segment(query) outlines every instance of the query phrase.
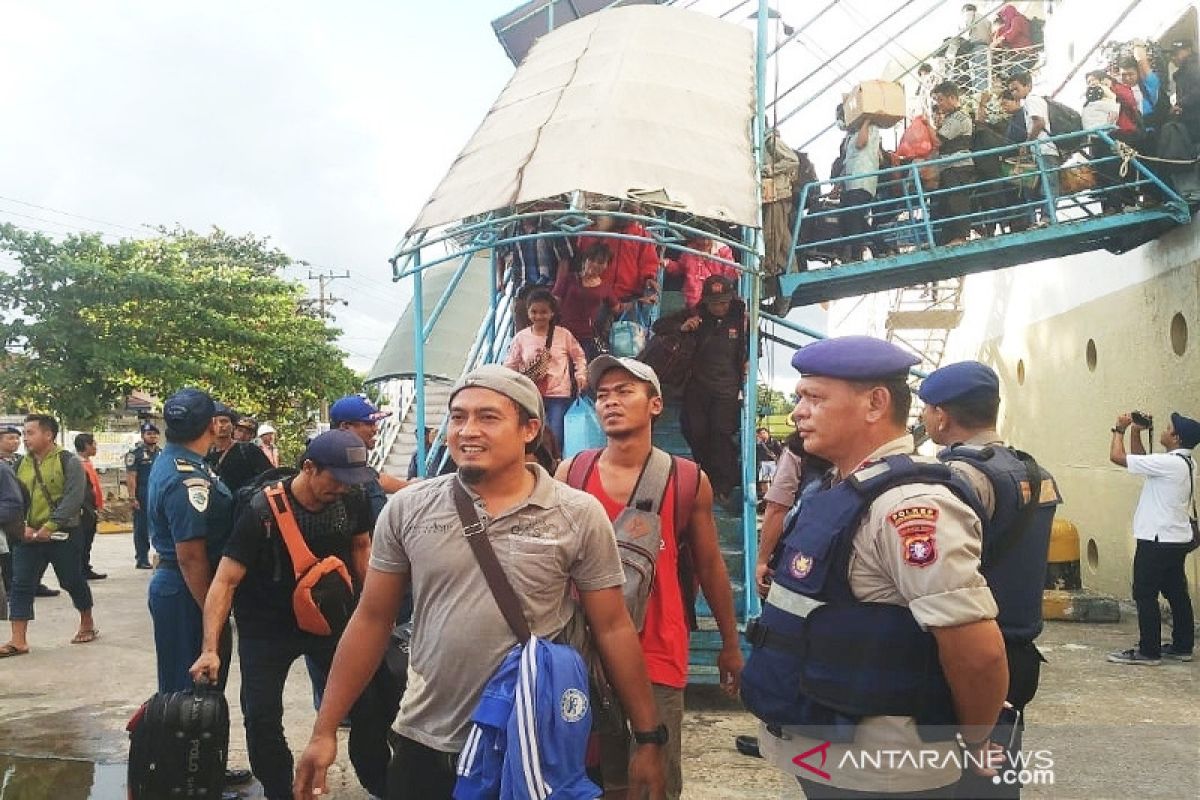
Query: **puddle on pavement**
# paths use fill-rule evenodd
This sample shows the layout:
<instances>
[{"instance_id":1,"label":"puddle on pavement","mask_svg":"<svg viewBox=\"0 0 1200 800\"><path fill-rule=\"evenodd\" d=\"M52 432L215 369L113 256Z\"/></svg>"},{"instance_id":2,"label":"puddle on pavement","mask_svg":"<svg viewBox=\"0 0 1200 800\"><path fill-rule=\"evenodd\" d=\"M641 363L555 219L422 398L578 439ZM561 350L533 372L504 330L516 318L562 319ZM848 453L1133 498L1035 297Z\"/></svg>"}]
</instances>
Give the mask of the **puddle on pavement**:
<instances>
[{"instance_id":1,"label":"puddle on pavement","mask_svg":"<svg viewBox=\"0 0 1200 800\"><path fill-rule=\"evenodd\" d=\"M84 760L48 758L34 758L0 755L0 800L37 800L53 798L57 800L120 800L126 797L126 766L122 764L102 764Z\"/></svg>"}]
</instances>

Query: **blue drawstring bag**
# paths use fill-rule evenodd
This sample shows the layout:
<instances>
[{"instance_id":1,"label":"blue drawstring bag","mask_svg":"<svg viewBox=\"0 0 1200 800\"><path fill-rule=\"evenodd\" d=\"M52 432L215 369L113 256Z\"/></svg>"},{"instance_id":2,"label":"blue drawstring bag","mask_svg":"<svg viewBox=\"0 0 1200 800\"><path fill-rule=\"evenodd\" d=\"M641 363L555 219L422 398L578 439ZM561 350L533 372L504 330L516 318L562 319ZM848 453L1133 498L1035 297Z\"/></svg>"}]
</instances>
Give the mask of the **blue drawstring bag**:
<instances>
[{"instance_id":1,"label":"blue drawstring bag","mask_svg":"<svg viewBox=\"0 0 1200 800\"><path fill-rule=\"evenodd\" d=\"M586 449L601 448L606 445L606 437L600 425L593 400L588 397L578 397L567 411L564 422L564 440L562 450L562 458L569 458Z\"/></svg>"},{"instance_id":2,"label":"blue drawstring bag","mask_svg":"<svg viewBox=\"0 0 1200 800\"><path fill-rule=\"evenodd\" d=\"M648 315L642 303L634 303L634 311L623 311L617 319L611 324L609 339L609 349L611 354L617 357L636 357L646 345L649 324Z\"/></svg>"}]
</instances>

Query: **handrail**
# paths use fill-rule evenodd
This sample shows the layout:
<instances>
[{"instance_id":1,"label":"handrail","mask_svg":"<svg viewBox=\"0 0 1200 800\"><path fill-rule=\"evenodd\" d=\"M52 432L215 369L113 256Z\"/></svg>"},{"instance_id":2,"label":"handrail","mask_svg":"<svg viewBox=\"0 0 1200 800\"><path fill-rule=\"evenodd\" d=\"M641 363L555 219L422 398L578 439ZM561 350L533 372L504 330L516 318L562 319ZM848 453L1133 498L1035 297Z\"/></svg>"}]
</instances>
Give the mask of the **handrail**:
<instances>
[{"instance_id":1,"label":"handrail","mask_svg":"<svg viewBox=\"0 0 1200 800\"><path fill-rule=\"evenodd\" d=\"M921 176L921 169L951 166L966 159L1019 154L1022 150L1031 151L1035 169L1030 171L1041 179L1052 172L1061 172L1073 166L1068 164L1049 167L1043 158L1040 145L1048 142L1059 143L1093 137L1107 144L1113 154L1118 153L1117 144L1110 135L1113 125L1054 135L1032 142L1023 142L975 151L956 152L925 161L807 183L801 189L798 212L793 227L788 268L792 272L796 257L806 249L836 241L843 244L874 239L882 232L878 229L835 238L803 241L801 235L802 225L822 217L835 219L849 209L838 206L814 211L808 209L808 200L813 193L821 193L824 187L840 185L875 176L883 186L909 182L913 189L898 197L881 197L849 208L911 212L908 223L887 228L890 233L913 232L929 246L934 246L934 221L940 225L954 221L976 221L1006 213L1012 218L1042 207L1050 224L1058 224L1058 201L1068 200L1077 207L1083 208L1082 198L1091 201L1107 193L1138 186L1153 185L1161 192L1171 206L1179 210L1187 207L1184 201L1136 157L1129 159L1137 178L1115 186L1097 187L1066 195L1055 194L1050 181L1040 180L1036 198L1007 204L1001 209L989 209L956 216L932 219L930 199L965 190L977 190L991 186L1012 185L1013 177L1005 176L977 181L963 186L927 190ZM1126 160L1120 155L1109 155L1086 162L1092 166ZM911 215L920 211L919 220Z\"/></svg>"},{"instance_id":2,"label":"handrail","mask_svg":"<svg viewBox=\"0 0 1200 800\"><path fill-rule=\"evenodd\" d=\"M765 312L760 312L760 319L792 331L817 340L829 338L828 334L816 330L782 317ZM795 342L782 338L776 334L762 333L763 336L786 346L798 346ZM927 377L928 373L911 367L908 374L922 379Z\"/></svg>"}]
</instances>

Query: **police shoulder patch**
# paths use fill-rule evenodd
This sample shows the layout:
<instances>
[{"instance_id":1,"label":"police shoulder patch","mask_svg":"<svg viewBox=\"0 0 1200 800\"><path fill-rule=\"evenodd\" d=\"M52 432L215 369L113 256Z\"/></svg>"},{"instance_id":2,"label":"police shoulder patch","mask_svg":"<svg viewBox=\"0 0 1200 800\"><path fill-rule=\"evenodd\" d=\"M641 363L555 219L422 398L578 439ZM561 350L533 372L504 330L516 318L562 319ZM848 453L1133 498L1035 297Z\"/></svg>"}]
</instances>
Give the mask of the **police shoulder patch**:
<instances>
[{"instance_id":1,"label":"police shoulder patch","mask_svg":"<svg viewBox=\"0 0 1200 800\"><path fill-rule=\"evenodd\" d=\"M927 535L911 536L904 539L902 544L904 561L907 565L918 567L926 567L934 563L937 559L936 541L932 532Z\"/></svg>"},{"instance_id":2,"label":"police shoulder patch","mask_svg":"<svg viewBox=\"0 0 1200 800\"><path fill-rule=\"evenodd\" d=\"M124 459L125 466L128 468L132 468L136 465L137 455L136 450L132 450L127 452Z\"/></svg>"},{"instance_id":3,"label":"police shoulder patch","mask_svg":"<svg viewBox=\"0 0 1200 800\"><path fill-rule=\"evenodd\" d=\"M204 480L201 484L191 485L186 485L187 496L190 505L197 511L201 513L206 512L209 501L209 490L210 484Z\"/></svg>"},{"instance_id":4,"label":"police shoulder patch","mask_svg":"<svg viewBox=\"0 0 1200 800\"><path fill-rule=\"evenodd\" d=\"M197 467L192 462L182 458L175 458L175 466L178 472L184 473L195 472Z\"/></svg>"}]
</instances>

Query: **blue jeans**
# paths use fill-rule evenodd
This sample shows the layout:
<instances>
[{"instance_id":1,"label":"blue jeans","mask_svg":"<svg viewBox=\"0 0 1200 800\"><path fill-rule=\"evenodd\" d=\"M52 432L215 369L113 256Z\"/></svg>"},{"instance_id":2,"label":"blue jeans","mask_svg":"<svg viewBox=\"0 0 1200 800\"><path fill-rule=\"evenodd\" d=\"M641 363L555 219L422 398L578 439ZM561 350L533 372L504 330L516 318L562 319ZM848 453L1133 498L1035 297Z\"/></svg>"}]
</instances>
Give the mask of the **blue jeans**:
<instances>
[{"instance_id":1,"label":"blue jeans","mask_svg":"<svg viewBox=\"0 0 1200 800\"><path fill-rule=\"evenodd\" d=\"M203 636L202 613L187 587L180 570L171 562L162 562L151 578L148 593L148 603L153 626L157 666L158 691L166 693L190 690L194 686L189 670L200 654ZM227 681L232 645L231 628L225 625L219 647L221 662L218 686L223 689ZM172 567L162 566L169 563Z\"/></svg>"},{"instance_id":2,"label":"blue jeans","mask_svg":"<svg viewBox=\"0 0 1200 800\"><path fill-rule=\"evenodd\" d=\"M135 550L135 560L137 564L149 564L149 552L150 548L148 518L146 508L147 500L139 499L140 510L135 511L133 517L133 534Z\"/></svg>"},{"instance_id":3,"label":"blue jeans","mask_svg":"<svg viewBox=\"0 0 1200 800\"><path fill-rule=\"evenodd\" d=\"M12 552L13 568L12 585L9 600L9 619L20 621L34 619L34 592L48 565L52 567L60 585L71 597L74 607L81 612L90 610L93 606L92 592L82 574L82 562L79 531L70 531L68 540L18 544Z\"/></svg>"},{"instance_id":4,"label":"blue jeans","mask_svg":"<svg viewBox=\"0 0 1200 800\"><path fill-rule=\"evenodd\" d=\"M557 452L562 453L565 433L565 416L573 401L573 397L543 397L546 413L546 427L554 434L557 447Z\"/></svg>"},{"instance_id":5,"label":"blue jeans","mask_svg":"<svg viewBox=\"0 0 1200 800\"><path fill-rule=\"evenodd\" d=\"M295 636L266 639L239 636L238 648L242 678L241 701L251 770L264 787L265 796L271 800L291 798L294 763L283 729L283 690L290 667L298 657L308 656L324 678L328 673L337 643L336 637ZM348 751L360 783L372 794L381 797L386 796L386 771L391 756L386 734L393 718L379 710L393 707L380 696L377 681L373 681L350 710L351 728Z\"/></svg>"}]
</instances>

